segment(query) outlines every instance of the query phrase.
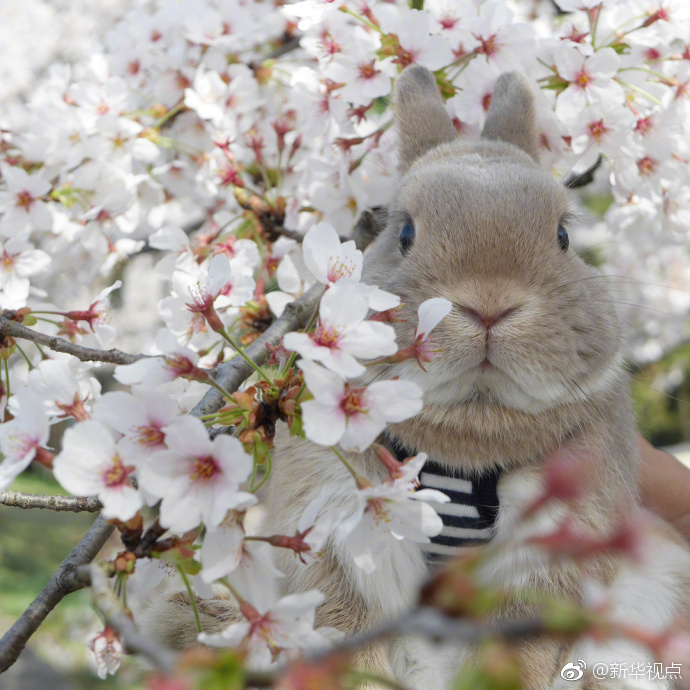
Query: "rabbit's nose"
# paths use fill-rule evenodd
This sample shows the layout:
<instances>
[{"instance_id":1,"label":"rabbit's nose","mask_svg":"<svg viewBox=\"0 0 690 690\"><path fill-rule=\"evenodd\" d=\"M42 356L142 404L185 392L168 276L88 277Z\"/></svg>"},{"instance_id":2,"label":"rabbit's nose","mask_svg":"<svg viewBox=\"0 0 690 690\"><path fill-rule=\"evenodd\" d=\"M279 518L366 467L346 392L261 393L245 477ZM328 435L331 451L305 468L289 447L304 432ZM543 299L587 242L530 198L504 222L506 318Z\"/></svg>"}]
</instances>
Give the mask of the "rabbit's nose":
<instances>
[{"instance_id":1,"label":"rabbit's nose","mask_svg":"<svg viewBox=\"0 0 690 690\"><path fill-rule=\"evenodd\" d=\"M467 315L488 331L493 326L500 321L516 311L518 307L511 307L496 315L486 315L464 305L456 305L459 310Z\"/></svg>"}]
</instances>

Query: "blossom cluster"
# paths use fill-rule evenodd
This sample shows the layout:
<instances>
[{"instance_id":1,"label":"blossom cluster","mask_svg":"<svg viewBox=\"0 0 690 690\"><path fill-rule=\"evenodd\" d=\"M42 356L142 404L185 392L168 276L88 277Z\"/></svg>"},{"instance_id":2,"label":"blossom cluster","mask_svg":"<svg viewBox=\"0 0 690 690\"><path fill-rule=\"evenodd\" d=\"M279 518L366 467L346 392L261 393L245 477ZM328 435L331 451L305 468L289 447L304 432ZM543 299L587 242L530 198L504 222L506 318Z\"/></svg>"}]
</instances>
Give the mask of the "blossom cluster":
<instances>
[{"instance_id":1,"label":"blossom cluster","mask_svg":"<svg viewBox=\"0 0 690 690\"><path fill-rule=\"evenodd\" d=\"M414 10L407 1L157 0L126 7L84 59L52 65L28 95L0 116L0 307L10 320L85 347L108 348L121 337L110 318L139 258L152 255L163 298L152 300L135 341L146 356L114 370L117 390L102 391L103 367L2 337L0 355L3 360L0 489L7 488L33 461L49 468L69 493L99 496L105 516L132 533L151 507L170 536L167 556L198 595L211 595L210 585L220 580L234 595L246 620L204 640L208 644L244 646L257 666L336 639L335 631L313 628L317 591L274 601L272 582L281 575L271 561L271 547L288 548L307 563L319 558L328 539L342 546L362 570L372 573L391 538L425 542L442 528L431 503L446 500L438 491L414 491L424 454L399 465L375 441L388 425L413 417L422 407L422 390L409 380L369 381L370 364L414 358L421 367L434 356L433 327L449 312L449 302L435 298L421 305L414 343L397 343L390 319L401 299L362 280L363 255L349 238L361 212L386 206L395 186L397 161L390 98L396 75L412 62L432 69L459 137L477 138L486 119L496 78L505 70L522 69L534 87L542 164L560 180L575 179L602 158L593 184L612 201L601 223L581 233L579 241L614 279L621 276L632 297L629 318L658 350L682 338L681 322L658 313L689 309L690 261L677 245L687 241L690 224L690 12L682 2L561 0L557 3L500 0L427 0ZM333 513L322 495L305 511L297 535L248 536L244 520L269 472L276 423L327 449L351 470L356 510ZM270 360L240 392L224 391L209 371L245 350L289 305L317 283L325 290L309 327L287 335ZM222 411L204 420L190 413L211 385L225 397ZM362 477L352 459L371 452L381 461L379 479ZM110 633L93 644L102 658L120 649ZM234 426L234 434L208 435L212 425ZM638 359L650 357L641 340L631 352ZM127 296L119 312L126 320L133 310ZM54 449L55 428L71 420Z\"/></svg>"}]
</instances>

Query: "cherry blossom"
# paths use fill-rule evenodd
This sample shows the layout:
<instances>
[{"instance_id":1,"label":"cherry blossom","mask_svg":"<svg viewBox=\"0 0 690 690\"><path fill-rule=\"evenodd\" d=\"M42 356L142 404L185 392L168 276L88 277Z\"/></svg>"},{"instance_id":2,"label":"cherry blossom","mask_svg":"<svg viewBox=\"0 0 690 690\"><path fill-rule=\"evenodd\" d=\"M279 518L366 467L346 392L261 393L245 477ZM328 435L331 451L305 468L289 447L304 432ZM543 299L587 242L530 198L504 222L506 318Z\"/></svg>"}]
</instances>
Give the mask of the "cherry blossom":
<instances>
[{"instance_id":1,"label":"cherry blossom","mask_svg":"<svg viewBox=\"0 0 690 690\"><path fill-rule=\"evenodd\" d=\"M344 278L352 278L358 282L361 276L363 261L362 252L356 249L354 240L341 243L336 231L332 226L326 223L319 223L311 228L304 238L302 245L304 256L304 261L307 267L318 281L327 285L331 285Z\"/></svg>"},{"instance_id":2,"label":"cherry blossom","mask_svg":"<svg viewBox=\"0 0 690 690\"><path fill-rule=\"evenodd\" d=\"M133 486L130 479L136 467L126 464L112 435L102 423L94 420L87 420L67 429L63 437L62 450L54 459L53 470L56 479L66 490L75 495L88 496L97 495L103 505L102 514L108 518L116 518L123 521L131 519L143 505L142 497Z\"/></svg>"},{"instance_id":3,"label":"cherry blossom","mask_svg":"<svg viewBox=\"0 0 690 690\"><path fill-rule=\"evenodd\" d=\"M0 224L0 233L10 236L29 228L39 230L49 230L52 224L52 219L47 205L44 200L52 186L40 172L30 176L23 168L1 165L0 172L7 188L5 191L0 191L0 209L4 209L4 214Z\"/></svg>"},{"instance_id":4,"label":"cherry blossom","mask_svg":"<svg viewBox=\"0 0 690 690\"><path fill-rule=\"evenodd\" d=\"M607 109L614 108L624 103L624 93L622 87L613 80L619 66L619 57L612 48L602 48L590 56L584 55L577 46L565 46L554 55L558 75L570 84L558 97L555 110L557 116L563 119L572 118L590 103L595 103Z\"/></svg>"},{"instance_id":5,"label":"cherry blossom","mask_svg":"<svg viewBox=\"0 0 690 690\"><path fill-rule=\"evenodd\" d=\"M288 333L284 338L284 344L287 349L296 351L303 357L321 362L329 369L346 378L350 378L362 374L365 369L354 357L371 359L392 354L397 350L393 328L385 324L365 320L369 307L368 301L356 283L337 283L326 292L321 300L319 310L319 318L314 333Z\"/></svg>"},{"instance_id":6,"label":"cherry blossom","mask_svg":"<svg viewBox=\"0 0 690 690\"><path fill-rule=\"evenodd\" d=\"M368 447L389 422L400 422L417 414L422 409L422 391L416 384L406 381L379 381L365 387L346 383L336 374L308 360L302 360L299 367L304 371L305 383L315 399L301 403L304 419L305 433L309 439L322 445L340 444L343 449L360 452Z\"/></svg>"},{"instance_id":7,"label":"cherry blossom","mask_svg":"<svg viewBox=\"0 0 690 690\"><path fill-rule=\"evenodd\" d=\"M218 527L229 509L244 509L256 502L255 496L239 490L239 485L249 477L253 463L237 439L221 434L211 441L203 424L197 418L183 417L175 424L163 428L168 449L157 453L145 462L138 473L139 482L149 493L162 499L160 510L160 523L176 532L184 533L202 523L210 528Z\"/></svg>"},{"instance_id":8,"label":"cherry blossom","mask_svg":"<svg viewBox=\"0 0 690 690\"><path fill-rule=\"evenodd\" d=\"M120 667L121 661L124 654L124 646L117 632L110 627L106 626L104 630L93 635L87 640L87 647L94 654L96 665L97 674L100 679L105 679L109 673L114 675Z\"/></svg>"},{"instance_id":9,"label":"cherry blossom","mask_svg":"<svg viewBox=\"0 0 690 690\"><path fill-rule=\"evenodd\" d=\"M108 393L99 399L92 411L92 416L123 435L119 445L126 457L145 457L158 450L166 449L166 435L163 429L174 423L178 415L177 404L171 399L155 391L136 386L130 394L120 391Z\"/></svg>"},{"instance_id":10,"label":"cherry blossom","mask_svg":"<svg viewBox=\"0 0 690 690\"><path fill-rule=\"evenodd\" d=\"M442 520L429 503L442 503L450 500L444 493L433 489L417 490L415 481L427 458L426 454L421 453L406 463L402 477L388 484L363 488L358 491L358 506L355 512L339 524L335 532L336 542L343 543L357 565L369 573L375 570L390 540L400 540L404 538L420 543L429 543L429 537L438 535L444 526Z\"/></svg>"},{"instance_id":11,"label":"cherry blossom","mask_svg":"<svg viewBox=\"0 0 690 690\"><path fill-rule=\"evenodd\" d=\"M39 395L24 387L13 399L14 405L17 415L13 420L0 425L0 450L3 456L3 460L0 464L0 491L4 490L9 487L16 477L28 467L30 463L40 455L51 455L44 450L48 443L49 437L49 427L48 418Z\"/></svg>"},{"instance_id":12,"label":"cherry blossom","mask_svg":"<svg viewBox=\"0 0 690 690\"><path fill-rule=\"evenodd\" d=\"M270 667L276 659L284 656L291 658L298 654L299 650L312 650L327 647L342 638L342 633L326 626L314 629L315 610L325 599L322 593L314 590L298 594L294 594L284 597L268 610L261 613L245 602L241 603L240 608L247 621L234 623L220 633L213 634L201 633L198 641L210 646L235 648L245 645L248 651L250 666L260 668Z\"/></svg>"}]
</instances>

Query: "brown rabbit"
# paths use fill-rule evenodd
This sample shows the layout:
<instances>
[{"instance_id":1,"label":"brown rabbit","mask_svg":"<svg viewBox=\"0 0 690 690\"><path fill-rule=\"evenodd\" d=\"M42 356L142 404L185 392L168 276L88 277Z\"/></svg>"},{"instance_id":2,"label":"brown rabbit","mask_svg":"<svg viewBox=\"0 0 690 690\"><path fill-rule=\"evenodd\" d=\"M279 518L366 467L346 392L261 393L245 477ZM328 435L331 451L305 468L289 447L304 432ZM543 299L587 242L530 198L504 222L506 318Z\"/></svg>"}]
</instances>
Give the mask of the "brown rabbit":
<instances>
[{"instance_id":1,"label":"brown rabbit","mask_svg":"<svg viewBox=\"0 0 690 690\"><path fill-rule=\"evenodd\" d=\"M543 489L543 457L565 444L589 460L592 488L576 509L577 526L595 535L610 533L624 512L640 511L636 485L638 459L628 381L623 365L621 327L603 280L568 247L569 201L567 191L539 167L532 92L520 73L503 74L497 81L487 121L479 143L460 141L442 103L433 75L421 66L409 66L396 81L395 105L402 179L388 211L388 224L366 257L364 280L402 296L407 320L396 325L399 344L412 342L417 306L433 296L450 299L454 308L433 333L443 351L423 372L411 361L367 371L371 376L400 377L417 382L424 390L424 410L410 421L388 426L387 441L401 452L425 451L437 465L437 483L458 469L476 483L493 472L498 514L485 532L504 547L482 575L507 588L531 586L581 602L583 595L582 573L572 565L551 562L538 549L521 543L525 536L555 529L563 510L545 510L535 521L519 524L519 514ZM322 560L303 567L289 551L277 550L277 566L287 575L280 583L286 593L318 588L328 597L318 612L319 622L355 634L403 611L413 603L419 586L428 576L428 557L462 550L464 532L443 515L447 528L425 553L418 544L403 540L389 549L380 568L370 575L355 566L344 551L332 544ZM671 528L660 522L645 536L646 564L633 569L613 553L589 562L588 576L612 592L614 616L660 631L689 608L690 554ZM294 439L278 438L273 477L268 483L266 533L293 534L305 508L326 486L332 491L331 504L347 508L352 499L352 479L328 449ZM622 640L604 644L538 640L520 645L524 685L531 690L554 687L670 687L669 681L594 679L590 672L594 663L652 662L648 652ZM472 661L473 651L452 643L439 646L411 637L373 646L362 652L360 663L377 673L394 677L413 689L432 690L447 688L460 667ZM183 604L172 619L155 613L153 629L170 641L177 623L193 631L190 613ZM359 471L374 480L382 477L379 464L369 453L349 458ZM531 616L533 606L517 599L495 615L505 619ZM583 659L588 668L579 681L564 680L559 673L567 663ZM210 615L204 619L209 629L219 629L228 623ZM230 604L216 601L225 616Z\"/></svg>"}]
</instances>

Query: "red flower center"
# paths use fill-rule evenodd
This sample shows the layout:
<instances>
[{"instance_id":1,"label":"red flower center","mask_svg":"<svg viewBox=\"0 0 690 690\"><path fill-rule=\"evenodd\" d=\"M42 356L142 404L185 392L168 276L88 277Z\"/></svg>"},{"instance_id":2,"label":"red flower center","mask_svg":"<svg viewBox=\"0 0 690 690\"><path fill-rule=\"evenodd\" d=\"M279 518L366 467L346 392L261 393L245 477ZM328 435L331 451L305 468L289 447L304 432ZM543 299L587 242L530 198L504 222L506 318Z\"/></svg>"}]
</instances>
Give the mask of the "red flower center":
<instances>
[{"instance_id":1,"label":"red flower center","mask_svg":"<svg viewBox=\"0 0 690 690\"><path fill-rule=\"evenodd\" d=\"M373 78L380 72L374 68L375 60L372 59L370 62L358 65L358 72L361 79L368 80Z\"/></svg>"},{"instance_id":2,"label":"red flower center","mask_svg":"<svg viewBox=\"0 0 690 690\"><path fill-rule=\"evenodd\" d=\"M347 384L346 385L344 395L340 402L340 407L347 417L358 414L365 413L368 411L365 395L366 389L362 388L354 388Z\"/></svg>"},{"instance_id":3,"label":"red flower center","mask_svg":"<svg viewBox=\"0 0 690 690\"><path fill-rule=\"evenodd\" d=\"M604 123L603 119L595 122L590 123L589 128L591 134L596 141L600 141L602 136L607 133L609 129Z\"/></svg>"},{"instance_id":4,"label":"red flower center","mask_svg":"<svg viewBox=\"0 0 690 690\"><path fill-rule=\"evenodd\" d=\"M594 80L589 73L583 68L582 68L579 73L575 76L574 83L583 89L590 83Z\"/></svg>"},{"instance_id":5,"label":"red flower center","mask_svg":"<svg viewBox=\"0 0 690 690\"><path fill-rule=\"evenodd\" d=\"M24 209L29 210L34 200L33 196L27 191L22 191L17 194L16 199L16 206Z\"/></svg>"},{"instance_id":6,"label":"red flower center","mask_svg":"<svg viewBox=\"0 0 690 690\"><path fill-rule=\"evenodd\" d=\"M160 428L154 425L143 425L136 428L138 444L149 447L153 447L163 445L165 437L165 435Z\"/></svg>"},{"instance_id":7,"label":"red flower center","mask_svg":"<svg viewBox=\"0 0 690 690\"><path fill-rule=\"evenodd\" d=\"M648 175L652 173L656 170L657 165L657 161L648 156L645 156L637 161L637 166L639 171L641 175Z\"/></svg>"},{"instance_id":8,"label":"red flower center","mask_svg":"<svg viewBox=\"0 0 690 690\"><path fill-rule=\"evenodd\" d=\"M124 465L119 455L115 454L112 459L112 465L104 472L104 479L106 486L110 488L120 486L127 483L129 475L134 472L134 467Z\"/></svg>"},{"instance_id":9,"label":"red flower center","mask_svg":"<svg viewBox=\"0 0 690 690\"><path fill-rule=\"evenodd\" d=\"M212 456L205 456L194 460L192 471L189 478L198 482L207 482L214 476L221 472L216 461Z\"/></svg>"},{"instance_id":10,"label":"red flower center","mask_svg":"<svg viewBox=\"0 0 690 690\"><path fill-rule=\"evenodd\" d=\"M332 327L325 327L320 320L315 333L311 335L311 338L314 343L320 346L331 348L336 348L340 340L340 335L336 329Z\"/></svg>"}]
</instances>

